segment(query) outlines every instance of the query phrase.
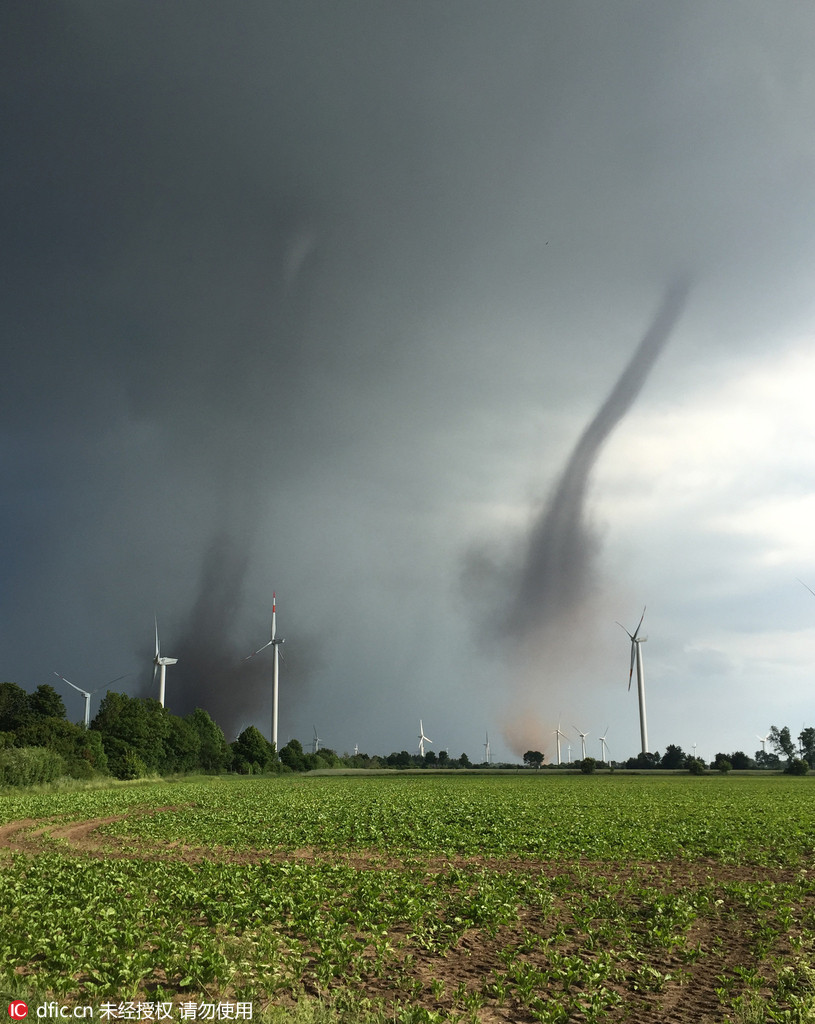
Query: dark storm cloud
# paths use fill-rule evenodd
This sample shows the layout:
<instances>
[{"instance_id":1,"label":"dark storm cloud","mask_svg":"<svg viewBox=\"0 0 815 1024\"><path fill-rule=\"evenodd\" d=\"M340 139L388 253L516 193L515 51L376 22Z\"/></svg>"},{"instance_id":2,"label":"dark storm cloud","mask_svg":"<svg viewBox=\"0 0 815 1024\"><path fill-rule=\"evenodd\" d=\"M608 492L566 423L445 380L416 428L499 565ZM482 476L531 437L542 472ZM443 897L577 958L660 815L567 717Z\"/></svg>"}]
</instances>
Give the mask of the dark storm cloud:
<instances>
[{"instance_id":1,"label":"dark storm cloud","mask_svg":"<svg viewBox=\"0 0 815 1024\"><path fill-rule=\"evenodd\" d=\"M6 3L0 12L0 86L6 117L0 171L4 198L0 322L6 358L1 381L2 673L33 688L58 668L79 679L148 671L155 607L168 653L184 657L167 671L168 703L196 704L196 678L214 701L231 662L264 631L272 589L278 590L281 630L294 639L281 686L281 737L301 707L309 732L315 700L340 733L378 713L374 742L401 747L404 724L425 700L451 716L456 691L484 671L463 638L468 610L447 599L461 546L488 531L483 505L528 506L529 489L562 461L555 440L539 451L539 416L572 438L624 361L655 291L677 265L699 268L695 330L683 338L682 394L701 364L724 373L731 355L760 351L769 325L805 325L813 306L811 11L785 4L780 18L760 3L663 5L455 0L416 3L254 2L124 0L116 2ZM250 684L241 699L265 716L268 693ZM430 655L417 672L415 636ZM321 636L319 667L305 636Z\"/></svg>"}]
</instances>

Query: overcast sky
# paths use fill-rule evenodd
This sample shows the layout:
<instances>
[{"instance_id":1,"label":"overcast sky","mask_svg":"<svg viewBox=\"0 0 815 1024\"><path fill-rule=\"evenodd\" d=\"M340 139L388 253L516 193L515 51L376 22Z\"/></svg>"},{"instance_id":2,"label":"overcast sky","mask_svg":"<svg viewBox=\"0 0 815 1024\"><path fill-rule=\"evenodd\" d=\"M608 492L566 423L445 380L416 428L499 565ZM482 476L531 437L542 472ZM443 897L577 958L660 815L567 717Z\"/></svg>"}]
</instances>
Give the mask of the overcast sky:
<instances>
[{"instance_id":1,"label":"overcast sky","mask_svg":"<svg viewBox=\"0 0 815 1024\"><path fill-rule=\"evenodd\" d=\"M13 2L0 13L3 150L0 574L0 679L62 686L70 718L82 719L82 699L54 678L54 670L89 690L127 672L117 689L150 695L155 611L164 654L180 658L167 672L167 705L178 714L205 706L232 738L249 723L270 734L271 659L239 660L267 639L274 590L286 661L281 665L280 735L373 753L416 749L420 716L434 747L481 760L486 729L495 759L538 748L555 758L553 728L588 731L588 754L605 729L611 756L639 752L636 685L628 693L629 642L615 619L632 631L642 613L650 749L756 750L770 725L815 725L815 598L798 580L815 588L815 69L815 8L805 2L428 0ZM558 577L533 551L578 440L671 300L676 306L639 389L596 445L572 494L569 543L556 539Z\"/></svg>"}]
</instances>

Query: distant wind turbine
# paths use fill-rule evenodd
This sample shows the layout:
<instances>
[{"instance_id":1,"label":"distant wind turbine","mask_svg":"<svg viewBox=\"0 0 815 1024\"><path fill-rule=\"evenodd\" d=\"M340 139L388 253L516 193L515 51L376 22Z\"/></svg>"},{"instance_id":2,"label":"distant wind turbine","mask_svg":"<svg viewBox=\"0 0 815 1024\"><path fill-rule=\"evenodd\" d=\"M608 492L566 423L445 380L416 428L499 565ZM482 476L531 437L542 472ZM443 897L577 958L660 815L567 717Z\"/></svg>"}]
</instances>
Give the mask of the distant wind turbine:
<instances>
[{"instance_id":1,"label":"distant wind turbine","mask_svg":"<svg viewBox=\"0 0 815 1024\"><path fill-rule=\"evenodd\" d=\"M320 739L316 729L316 724L313 727L313 752L316 754L319 750Z\"/></svg>"},{"instance_id":2,"label":"distant wind turbine","mask_svg":"<svg viewBox=\"0 0 815 1024\"><path fill-rule=\"evenodd\" d=\"M585 760L586 758L586 749L585 742L586 736L590 734L587 732L582 732L575 726L576 731L581 740L582 752L582 759Z\"/></svg>"},{"instance_id":3,"label":"distant wind turbine","mask_svg":"<svg viewBox=\"0 0 815 1024\"><path fill-rule=\"evenodd\" d=\"M155 685L156 674L160 667L159 702L163 708L165 705L165 680L166 666L177 664L177 659L160 656L160 650L159 636L157 624L157 619L154 615L155 627L155 655L153 661L154 665L153 678L153 685Z\"/></svg>"},{"instance_id":4,"label":"distant wind turbine","mask_svg":"<svg viewBox=\"0 0 815 1024\"><path fill-rule=\"evenodd\" d=\"M271 622L271 640L242 660L247 661L269 647L273 646L273 696L272 729L271 741L276 751L278 750L278 690L279 668L279 645L285 642L283 638L276 638L276 593L273 591L273 602Z\"/></svg>"},{"instance_id":5,"label":"distant wind turbine","mask_svg":"<svg viewBox=\"0 0 815 1024\"><path fill-rule=\"evenodd\" d=\"M603 762L607 764L607 759L606 742L605 738L607 734L609 726L599 739L599 742L601 746L601 757Z\"/></svg>"},{"instance_id":6,"label":"distant wind turbine","mask_svg":"<svg viewBox=\"0 0 815 1024\"><path fill-rule=\"evenodd\" d=\"M635 661L637 669L639 708L642 753L648 753L648 745L643 664L641 645L648 637L640 637L639 632L644 618L645 606L641 618L633 634L628 631L621 623L617 622L624 630L631 640L631 658L628 689L630 691Z\"/></svg>"},{"instance_id":7,"label":"distant wind turbine","mask_svg":"<svg viewBox=\"0 0 815 1024\"><path fill-rule=\"evenodd\" d=\"M90 697L103 688L103 686L108 686L126 677L123 675L118 677L92 691L86 691L74 684L55 670L54 674L80 693L84 698L84 725L87 730L90 724Z\"/></svg>"},{"instance_id":8,"label":"distant wind turbine","mask_svg":"<svg viewBox=\"0 0 815 1024\"><path fill-rule=\"evenodd\" d=\"M766 753L766 743L770 737L770 733L763 737L757 734L756 738L758 738L761 744L762 753Z\"/></svg>"},{"instance_id":9,"label":"distant wind turbine","mask_svg":"<svg viewBox=\"0 0 815 1024\"><path fill-rule=\"evenodd\" d=\"M423 759L425 755L424 746L425 743L432 744L432 740L426 737L423 731L423 726L421 718L420 721L419 748L419 756Z\"/></svg>"},{"instance_id":10,"label":"distant wind turbine","mask_svg":"<svg viewBox=\"0 0 815 1024\"><path fill-rule=\"evenodd\" d=\"M485 752L485 762L489 765L491 761L491 755L489 737L488 732L486 732L486 740L484 744Z\"/></svg>"},{"instance_id":11,"label":"distant wind turbine","mask_svg":"<svg viewBox=\"0 0 815 1024\"><path fill-rule=\"evenodd\" d=\"M814 591L806 584L799 578L797 578L799 583L806 588L809 592L815 596L815 591Z\"/></svg>"},{"instance_id":12,"label":"distant wind turbine","mask_svg":"<svg viewBox=\"0 0 815 1024\"><path fill-rule=\"evenodd\" d=\"M566 734L562 733L560 729L560 723L558 723L558 727L555 731L556 739L557 761L558 765L562 764L561 755L561 738L566 739L568 738Z\"/></svg>"}]
</instances>

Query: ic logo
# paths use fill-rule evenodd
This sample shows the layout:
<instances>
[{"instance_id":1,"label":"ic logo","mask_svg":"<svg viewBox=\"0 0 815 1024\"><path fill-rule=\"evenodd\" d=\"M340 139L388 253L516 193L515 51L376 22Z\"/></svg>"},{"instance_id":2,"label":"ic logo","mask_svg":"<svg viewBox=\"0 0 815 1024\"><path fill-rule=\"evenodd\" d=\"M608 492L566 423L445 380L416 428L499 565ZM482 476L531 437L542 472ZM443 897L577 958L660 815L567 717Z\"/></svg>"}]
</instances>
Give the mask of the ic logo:
<instances>
[{"instance_id":1,"label":"ic logo","mask_svg":"<svg viewBox=\"0 0 815 1024\"><path fill-rule=\"evenodd\" d=\"M10 1017L15 1020L23 1020L27 1015L28 1011L28 1007L26 1003L21 1001L16 1001L9 1004L8 1011Z\"/></svg>"}]
</instances>

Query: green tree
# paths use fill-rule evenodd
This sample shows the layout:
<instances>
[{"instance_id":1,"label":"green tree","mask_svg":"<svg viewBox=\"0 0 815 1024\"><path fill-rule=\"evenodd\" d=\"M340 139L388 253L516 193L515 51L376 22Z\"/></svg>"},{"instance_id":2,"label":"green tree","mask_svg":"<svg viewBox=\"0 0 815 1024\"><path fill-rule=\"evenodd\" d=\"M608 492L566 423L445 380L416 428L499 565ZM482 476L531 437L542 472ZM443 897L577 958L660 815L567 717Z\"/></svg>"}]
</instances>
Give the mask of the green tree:
<instances>
[{"instance_id":1,"label":"green tree","mask_svg":"<svg viewBox=\"0 0 815 1024\"><path fill-rule=\"evenodd\" d=\"M248 726L231 745L233 754L233 764L236 770L244 774L266 771L275 759L272 745L263 736L255 726Z\"/></svg>"},{"instance_id":2,"label":"green tree","mask_svg":"<svg viewBox=\"0 0 815 1024\"><path fill-rule=\"evenodd\" d=\"M734 770L748 770L754 767L754 763L750 757L743 751L734 751L728 758L730 761Z\"/></svg>"},{"instance_id":3,"label":"green tree","mask_svg":"<svg viewBox=\"0 0 815 1024\"><path fill-rule=\"evenodd\" d=\"M199 748L198 759L199 767L206 772L220 773L226 771L231 761L231 752L221 729L211 717L206 710L197 707L186 719L197 734L199 739Z\"/></svg>"},{"instance_id":4,"label":"green tree","mask_svg":"<svg viewBox=\"0 0 815 1024\"><path fill-rule=\"evenodd\" d=\"M49 717L32 717L17 733L18 742L22 746L44 747L54 751L62 757L66 774L78 778L86 778L96 774L105 774L107 770L107 759L101 744L100 733L87 730L81 725L70 722L63 718Z\"/></svg>"},{"instance_id":5,"label":"green tree","mask_svg":"<svg viewBox=\"0 0 815 1024\"><path fill-rule=\"evenodd\" d=\"M449 763L449 753L445 750L441 750L438 755L438 759L440 767L446 767Z\"/></svg>"},{"instance_id":6,"label":"green tree","mask_svg":"<svg viewBox=\"0 0 815 1024\"><path fill-rule=\"evenodd\" d=\"M798 758L792 757L784 769L785 774L796 775L806 775L809 770L809 766L806 760L802 758Z\"/></svg>"},{"instance_id":7,"label":"green tree","mask_svg":"<svg viewBox=\"0 0 815 1024\"><path fill-rule=\"evenodd\" d=\"M16 732L30 717L29 695L23 688L12 682L2 682L0 686L0 731Z\"/></svg>"},{"instance_id":8,"label":"green tree","mask_svg":"<svg viewBox=\"0 0 815 1024\"><path fill-rule=\"evenodd\" d=\"M733 765L727 756L719 752L710 767L720 772L720 773L725 774L732 770Z\"/></svg>"},{"instance_id":9,"label":"green tree","mask_svg":"<svg viewBox=\"0 0 815 1024\"><path fill-rule=\"evenodd\" d=\"M696 775L701 775L705 773L706 769L703 759L690 757L687 760L687 768L690 773Z\"/></svg>"},{"instance_id":10,"label":"green tree","mask_svg":"<svg viewBox=\"0 0 815 1024\"><path fill-rule=\"evenodd\" d=\"M142 699L108 691L90 727L101 733L104 747L110 763L110 771L119 777L119 760L127 749L131 749L137 754L147 773L167 770L168 760L166 742L170 734L170 713L154 699Z\"/></svg>"},{"instance_id":11,"label":"green tree","mask_svg":"<svg viewBox=\"0 0 815 1024\"><path fill-rule=\"evenodd\" d=\"M597 764L596 759L592 757L586 757L581 762L581 771L585 774L592 774L595 772Z\"/></svg>"},{"instance_id":12,"label":"green tree","mask_svg":"<svg viewBox=\"0 0 815 1024\"><path fill-rule=\"evenodd\" d=\"M300 741L296 739L291 739L280 751L280 761L293 771L304 771L306 767L303 750Z\"/></svg>"},{"instance_id":13,"label":"green tree","mask_svg":"<svg viewBox=\"0 0 815 1024\"><path fill-rule=\"evenodd\" d=\"M462 753L458 759L460 767L465 768L471 767L471 763L466 753Z\"/></svg>"},{"instance_id":14,"label":"green tree","mask_svg":"<svg viewBox=\"0 0 815 1024\"><path fill-rule=\"evenodd\" d=\"M29 709L32 715L38 718L50 717L64 720L66 714L66 710L61 696L50 684L40 684L33 693L29 695L28 700Z\"/></svg>"},{"instance_id":15,"label":"green tree","mask_svg":"<svg viewBox=\"0 0 815 1024\"><path fill-rule=\"evenodd\" d=\"M684 764L687 757L680 746L673 744L669 744L660 761L660 767L669 770L675 770L681 768Z\"/></svg>"},{"instance_id":16,"label":"green tree","mask_svg":"<svg viewBox=\"0 0 815 1024\"><path fill-rule=\"evenodd\" d=\"M626 768L633 769L650 769L659 768L661 763L661 758L658 751L654 753L648 752L645 753L641 752L635 757L629 758L626 763Z\"/></svg>"},{"instance_id":17,"label":"green tree","mask_svg":"<svg viewBox=\"0 0 815 1024\"><path fill-rule=\"evenodd\" d=\"M774 724L770 729L769 738L770 743L775 751L779 754L784 754L788 759L792 759L795 755L795 749L791 737L789 728L785 726L779 730Z\"/></svg>"},{"instance_id":18,"label":"green tree","mask_svg":"<svg viewBox=\"0 0 815 1024\"><path fill-rule=\"evenodd\" d=\"M528 750L523 756L524 763L531 767L540 768L544 760L544 754L539 751Z\"/></svg>"},{"instance_id":19,"label":"green tree","mask_svg":"<svg viewBox=\"0 0 815 1024\"><path fill-rule=\"evenodd\" d=\"M755 762L757 768L767 770L779 770L781 767L781 761L777 754L759 750L755 752Z\"/></svg>"},{"instance_id":20,"label":"green tree","mask_svg":"<svg viewBox=\"0 0 815 1024\"><path fill-rule=\"evenodd\" d=\"M810 768L815 768L815 728L808 727L803 729L798 738L801 752L801 757L806 761Z\"/></svg>"},{"instance_id":21,"label":"green tree","mask_svg":"<svg viewBox=\"0 0 815 1024\"><path fill-rule=\"evenodd\" d=\"M201 746L201 740L198 732L193 724L189 720L170 714L169 719L169 733L165 742L165 758L163 770L178 773L190 772L198 769L200 764L199 757Z\"/></svg>"}]
</instances>

